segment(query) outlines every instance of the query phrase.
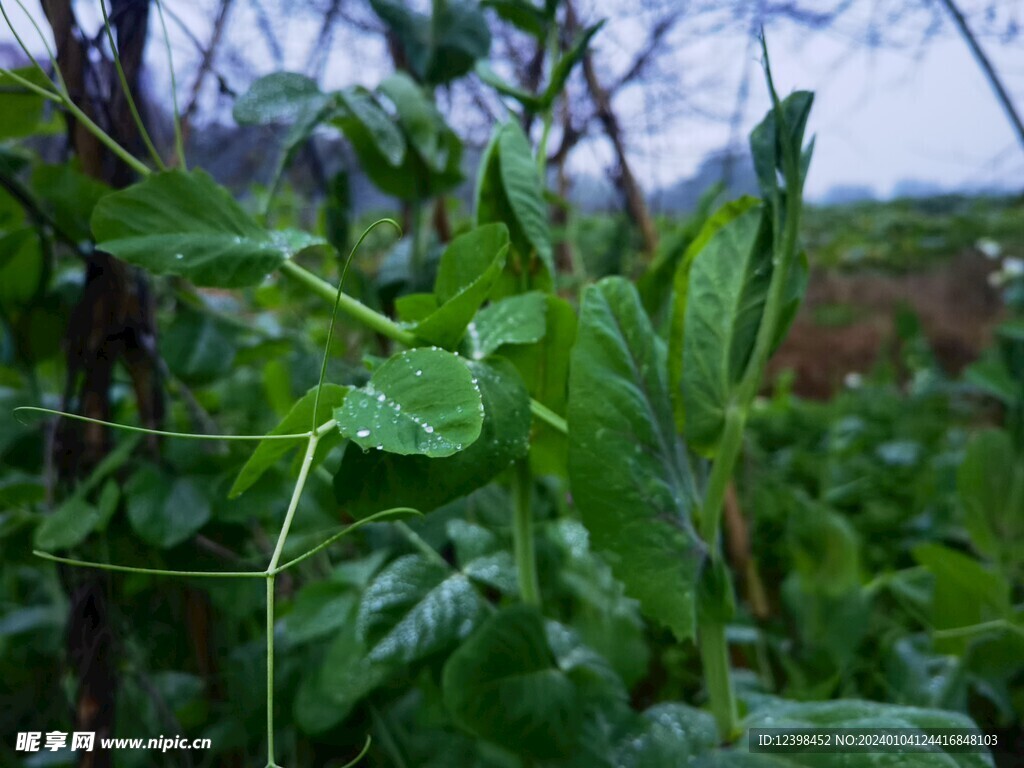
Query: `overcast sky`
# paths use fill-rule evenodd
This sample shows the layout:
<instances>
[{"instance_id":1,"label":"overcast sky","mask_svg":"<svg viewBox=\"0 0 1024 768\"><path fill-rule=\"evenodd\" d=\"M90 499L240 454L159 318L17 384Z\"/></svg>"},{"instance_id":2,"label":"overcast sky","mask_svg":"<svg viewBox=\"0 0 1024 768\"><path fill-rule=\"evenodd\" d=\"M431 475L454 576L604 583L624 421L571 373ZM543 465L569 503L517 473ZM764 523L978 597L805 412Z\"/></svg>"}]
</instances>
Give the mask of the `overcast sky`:
<instances>
[{"instance_id":1,"label":"overcast sky","mask_svg":"<svg viewBox=\"0 0 1024 768\"><path fill-rule=\"evenodd\" d=\"M817 92L810 128L818 140L807 192L813 199L840 185L866 185L884 197L901 181L914 180L951 188L1024 189L1024 154L978 66L959 37L949 33L920 50L853 49L849 38L778 25L768 30L777 85L784 92L801 87ZM759 120L768 104L758 65L759 53L748 46L742 34L725 34L670 51L668 62L690 78L681 82L679 92L703 88L696 108L673 110L669 104L651 104L652 93L638 87L622 95L617 104L630 131L629 138L638 176L649 191L691 175L707 153L721 150L729 140L728 123L699 114L711 111L729 115L735 105L737 84L749 60L754 66L750 100L744 115L744 133ZM233 5L226 57L226 72L241 73L233 86L244 91L245 79L274 70L274 59L257 30L253 3L239 0ZM357 82L373 87L389 67L381 46L341 29L335 36L326 67L327 87ZM314 17L295 14L274 17L272 23L282 41L285 68L304 69L320 22ZM611 21L594 42L597 58L609 71L644 34L643 22L627 16ZM990 46L990 53L1018 105L1024 108L1024 44ZM165 0L201 42L208 39L214 0ZM196 57L195 46L174 22L170 30L181 90L186 89ZM147 51L150 82L165 93L168 83L165 53L154 37ZM597 141L576 151L574 166L594 172L609 161L608 148ZM2 0L25 37L31 29L7 0ZM83 19L96 15L91 2L75 3ZM652 126L650 114L672 114ZM654 99L672 98L662 89ZM39 14L37 0L26 5ZM218 96L211 92L207 98L216 104Z\"/></svg>"}]
</instances>

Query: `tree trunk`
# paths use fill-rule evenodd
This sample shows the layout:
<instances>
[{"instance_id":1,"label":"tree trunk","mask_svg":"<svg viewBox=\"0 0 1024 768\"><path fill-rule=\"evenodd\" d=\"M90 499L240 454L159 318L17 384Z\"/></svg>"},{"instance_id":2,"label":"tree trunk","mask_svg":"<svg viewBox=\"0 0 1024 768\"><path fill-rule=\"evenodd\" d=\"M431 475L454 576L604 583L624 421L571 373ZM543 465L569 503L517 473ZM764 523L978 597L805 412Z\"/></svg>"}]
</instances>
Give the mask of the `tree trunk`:
<instances>
[{"instance_id":1,"label":"tree trunk","mask_svg":"<svg viewBox=\"0 0 1024 768\"><path fill-rule=\"evenodd\" d=\"M117 361L123 362L133 383L141 421L149 427L162 423L163 402L159 378L154 362L156 345L152 303L146 281L140 273L105 253L95 252L89 255L83 292L73 311L65 339L68 361L64 408L96 419L110 419L110 389ZM62 568L61 576L71 597L66 641L68 658L78 680L74 712L74 730L95 733L97 742L113 735L118 685L113 634L109 616L107 580L96 572ZM140 141L126 99L114 79L112 68L92 64L70 0L44 0L43 7L57 43L57 60L73 101L122 145L135 149ZM111 448L108 430L100 425L63 420L52 447L61 481L71 483L91 470ZM136 93L150 11L148 0L111 0L110 18L128 85ZM69 144L87 174L117 188L132 182L133 172L81 125L69 120ZM99 749L79 753L79 765L88 768L107 768L113 765L111 752ZM106 103L98 103L92 96L104 93L113 94Z\"/></svg>"},{"instance_id":2,"label":"tree trunk","mask_svg":"<svg viewBox=\"0 0 1024 768\"><path fill-rule=\"evenodd\" d=\"M597 117L612 145L617 159L617 168L612 180L624 198L627 213L641 234L644 252L652 256L657 247L657 233L648 209L644 193L633 173L627 156L622 128L612 106L610 93L601 83L594 65L593 56L588 50L583 56L582 67ZM569 29L575 32L579 28L573 4L569 1L566 5Z\"/></svg>"}]
</instances>

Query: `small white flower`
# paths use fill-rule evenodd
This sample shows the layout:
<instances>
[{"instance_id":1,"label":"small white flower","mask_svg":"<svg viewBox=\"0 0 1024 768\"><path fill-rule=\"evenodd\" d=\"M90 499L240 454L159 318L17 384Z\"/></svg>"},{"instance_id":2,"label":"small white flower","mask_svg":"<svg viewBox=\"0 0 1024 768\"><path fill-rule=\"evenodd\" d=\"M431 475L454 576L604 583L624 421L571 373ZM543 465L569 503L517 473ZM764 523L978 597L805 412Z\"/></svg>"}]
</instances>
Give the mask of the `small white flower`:
<instances>
[{"instance_id":1,"label":"small white flower","mask_svg":"<svg viewBox=\"0 0 1024 768\"><path fill-rule=\"evenodd\" d=\"M1003 260L1002 269L1005 276L1009 278L1015 278L1024 276L1024 259L1013 257L1009 257Z\"/></svg>"},{"instance_id":2,"label":"small white flower","mask_svg":"<svg viewBox=\"0 0 1024 768\"><path fill-rule=\"evenodd\" d=\"M998 259L1002 252L1002 247L998 242L990 238L981 238L976 242L975 247L989 259Z\"/></svg>"}]
</instances>

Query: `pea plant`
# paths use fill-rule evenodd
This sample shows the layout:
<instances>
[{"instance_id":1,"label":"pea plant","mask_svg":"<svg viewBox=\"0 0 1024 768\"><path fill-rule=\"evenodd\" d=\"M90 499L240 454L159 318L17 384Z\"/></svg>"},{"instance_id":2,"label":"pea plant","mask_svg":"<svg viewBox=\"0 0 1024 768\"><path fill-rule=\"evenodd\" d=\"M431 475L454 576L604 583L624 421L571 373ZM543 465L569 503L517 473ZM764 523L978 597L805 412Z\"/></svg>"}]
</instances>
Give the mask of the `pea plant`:
<instances>
[{"instance_id":1,"label":"pea plant","mask_svg":"<svg viewBox=\"0 0 1024 768\"><path fill-rule=\"evenodd\" d=\"M372 89L355 86L328 93L300 74L278 73L260 79L235 104L236 121L287 126L272 179L258 205L247 209L205 171L188 168L179 131L173 168L151 147L151 166L119 146L75 105L57 69L3 70L1 77L90 130L139 174L136 184L91 196L87 229L96 249L161 278L187 299L178 334L182 376L229 376L211 339L255 330L212 309L192 287L261 302L285 290L329 320L313 387L294 400L285 385L279 423L266 433L226 435L153 429L103 421L103 426L179 441L256 442L246 461L233 463L229 499L249 494L253 509L282 499L277 536L265 567L234 571L183 568L179 548L217 515L197 484L144 464L124 485L126 513L134 535L167 554L162 568L120 564L104 556L122 492L102 465L72 498L38 523L35 554L44 560L143 578L265 582L265 765L275 768L303 760L295 729L336 748L352 744L345 722L378 736L355 757L393 765L567 766L775 765L842 765L842 755L751 755L745 735L753 726L970 728L962 713L861 700L795 701L737 674L734 629L745 620L723 549L723 510L768 361L785 336L804 295L810 271L799 238L803 193L814 142L804 142L812 94L777 95L765 46L762 52L771 109L749 137L761 198L741 197L699 217L638 278L611 276L575 290L556 269L544 179L554 106L599 27L589 28L567 47L559 39L558 3L492 2L487 6L545 47L548 81L534 94L510 86L486 62L490 40L484 11L469 2L435 3L429 19L392 0L374 0L373 7L404 49L407 66ZM346 237L271 225L286 170L315 131L343 135L370 181L408 207L411 229L380 265L400 275L391 313L365 288L362 300L342 290L359 248L382 235L373 224L343 261L336 286L316 273L333 265ZM479 77L509 105L480 160L471 217L447 243L433 243L428 206L462 182L462 142L434 104L434 89L470 75ZM340 510L352 523L318 539L301 521L309 491L336 521ZM901 765L991 765L987 753L904 754ZM337 361L336 316L358 334L362 365L353 370ZM358 531L370 553L333 563L328 548ZM16 412L97 421L37 404ZM541 118L538 144L522 128L524 116ZM295 725L282 726L280 687ZM650 684L652 662L672 685ZM863 765L884 764L884 754L863 754ZM232 521L248 524L246 508L234 507ZM274 485L291 483L285 500Z\"/></svg>"}]
</instances>

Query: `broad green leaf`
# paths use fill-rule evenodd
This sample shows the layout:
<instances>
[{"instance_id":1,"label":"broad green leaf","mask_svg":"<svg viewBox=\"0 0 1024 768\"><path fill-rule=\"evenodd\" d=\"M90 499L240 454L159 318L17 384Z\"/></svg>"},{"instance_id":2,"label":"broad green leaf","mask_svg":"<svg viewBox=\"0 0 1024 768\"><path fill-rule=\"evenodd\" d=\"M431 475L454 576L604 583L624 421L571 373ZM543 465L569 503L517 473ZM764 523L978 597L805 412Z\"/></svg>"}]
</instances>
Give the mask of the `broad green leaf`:
<instances>
[{"instance_id":1,"label":"broad green leaf","mask_svg":"<svg viewBox=\"0 0 1024 768\"><path fill-rule=\"evenodd\" d=\"M178 275L202 286L237 287L257 284L294 254L325 241L307 234L294 231L266 231L246 214L227 191L201 170L188 172L174 170L152 174L140 183L106 196L96 205L92 218L92 229L99 249L156 274Z\"/></svg>"},{"instance_id":2,"label":"broad green leaf","mask_svg":"<svg viewBox=\"0 0 1024 768\"><path fill-rule=\"evenodd\" d=\"M725 422L725 416L750 357L762 318L767 291L771 278L771 246L763 209L752 208L727 224L713 236L692 263L688 281L682 342L682 372L676 396L682 404L684 433L690 446L708 453L714 453Z\"/></svg>"},{"instance_id":3,"label":"broad green leaf","mask_svg":"<svg viewBox=\"0 0 1024 768\"><path fill-rule=\"evenodd\" d=\"M423 200L450 190L462 182L461 159L462 143L416 84L405 74L396 74L385 80L378 89L394 106L397 122L406 149L400 163L393 162L397 154L392 139L385 136L385 130L378 120L369 122L364 119L340 118L337 122L344 131L360 160L360 165L376 186L386 193L407 201Z\"/></svg>"},{"instance_id":4,"label":"broad green leaf","mask_svg":"<svg viewBox=\"0 0 1024 768\"><path fill-rule=\"evenodd\" d=\"M342 105L346 108L350 119L358 123L383 157L393 166L399 166L405 157L406 147L405 137L369 91L360 87L350 87L337 92Z\"/></svg>"},{"instance_id":5,"label":"broad green leaf","mask_svg":"<svg viewBox=\"0 0 1024 768\"><path fill-rule=\"evenodd\" d=\"M469 370L477 380L484 409L484 418L479 438L463 451L442 459L419 456L400 456L378 451L363 452L352 446L347 447L334 482L336 500L357 519L389 507L411 505L425 513L472 491L491 480L515 460L526 456L529 444L530 414L529 398L520 376L507 361L492 359L486 363L468 362Z\"/></svg>"},{"instance_id":6,"label":"broad green leaf","mask_svg":"<svg viewBox=\"0 0 1024 768\"><path fill-rule=\"evenodd\" d=\"M1010 434L1001 430L985 430L972 440L957 475L957 487L966 511L965 522L973 544L980 553L996 561L1018 557L1024 542L1024 460L1016 454Z\"/></svg>"},{"instance_id":7,"label":"broad green leaf","mask_svg":"<svg viewBox=\"0 0 1024 768\"><path fill-rule=\"evenodd\" d=\"M468 353L472 359L481 360L496 352L505 345L526 345L540 341L544 336L546 327L547 297L542 293L535 291L502 299L482 309L468 326L466 337Z\"/></svg>"},{"instance_id":8,"label":"broad green leaf","mask_svg":"<svg viewBox=\"0 0 1024 768\"><path fill-rule=\"evenodd\" d=\"M93 505L78 496L72 496L49 515L35 531L33 545L42 550L51 552L74 547L81 543L99 525L101 518L99 510Z\"/></svg>"},{"instance_id":9,"label":"broad green leaf","mask_svg":"<svg viewBox=\"0 0 1024 768\"><path fill-rule=\"evenodd\" d=\"M31 301L41 290L46 270L40 244L39 235L34 228L21 228L0 236L0 305L25 304Z\"/></svg>"},{"instance_id":10,"label":"broad green leaf","mask_svg":"<svg viewBox=\"0 0 1024 768\"><path fill-rule=\"evenodd\" d=\"M529 142L519 125L509 122L497 127L481 161L476 196L476 219L478 224L501 220L508 224L516 261L510 265L521 283L531 284L529 277L543 264L547 278L555 274L547 209L543 196L543 188Z\"/></svg>"},{"instance_id":11,"label":"broad green leaf","mask_svg":"<svg viewBox=\"0 0 1024 768\"><path fill-rule=\"evenodd\" d=\"M615 768L674 768L691 764L695 758L713 749L719 743L714 719L708 712L675 702L667 702L652 706L642 713L633 727L619 740L614 759Z\"/></svg>"},{"instance_id":12,"label":"broad green leaf","mask_svg":"<svg viewBox=\"0 0 1024 768\"><path fill-rule=\"evenodd\" d=\"M233 369L236 353L235 333L233 328L211 315L186 306L176 312L173 319L161 338L161 350L172 373L187 383L209 383L228 374Z\"/></svg>"},{"instance_id":13,"label":"broad green leaf","mask_svg":"<svg viewBox=\"0 0 1024 768\"><path fill-rule=\"evenodd\" d=\"M147 465L134 473L125 487L128 517L132 527L138 536L151 545L162 548L169 548L180 544L198 531L210 519L211 509L209 501L193 480L187 477L176 477L151 465Z\"/></svg>"},{"instance_id":14,"label":"broad green leaf","mask_svg":"<svg viewBox=\"0 0 1024 768\"><path fill-rule=\"evenodd\" d=\"M319 87L315 81L301 74L288 72L278 72L257 79L248 90L234 101L233 112L234 119L241 125L264 125L274 123L293 122L304 113L321 109L328 103L328 97L320 91Z\"/></svg>"},{"instance_id":15,"label":"broad green leaf","mask_svg":"<svg viewBox=\"0 0 1024 768\"><path fill-rule=\"evenodd\" d=\"M568 755L573 748L580 725L581 700L577 685L559 666L547 638L542 618L535 609L524 605L515 605L504 609L492 617L457 650L450 657L443 671L443 692L445 705L459 724L474 734L518 753L541 759Z\"/></svg>"},{"instance_id":16,"label":"broad green leaf","mask_svg":"<svg viewBox=\"0 0 1024 768\"><path fill-rule=\"evenodd\" d=\"M325 732L346 718L359 701L388 679L394 670L386 665L371 663L366 656L367 650L357 637L354 610L342 614L342 622L321 663L309 667L301 682L294 704L294 712L298 726L306 733L315 734Z\"/></svg>"},{"instance_id":17,"label":"broad green leaf","mask_svg":"<svg viewBox=\"0 0 1024 768\"><path fill-rule=\"evenodd\" d=\"M686 312L688 304L690 275L694 261L712 239L726 226L759 205L759 201L752 197L741 197L722 206L709 217L689 244L680 258L672 278L674 295L670 319L669 340L669 381L677 427L682 432L685 418L682 400L679 395L683 374L683 346L685 335Z\"/></svg>"},{"instance_id":18,"label":"broad green leaf","mask_svg":"<svg viewBox=\"0 0 1024 768\"><path fill-rule=\"evenodd\" d=\"M379 574L364 592L357 614L356 625L358 638L368 650L367 658L372 663L406 665L453 646L468 635L485 615L485 603L465 575L417 554L402 557L392 563Z\"/></svg>"},{"instance_id":19,"label":"broad green leaf","mask_svg":"<svg viewBox=\"0 0 1024 768\"><path fill-rule=\"evenodd\" d=\"M249 488L272 466L285 454L304 444L300 440L263 440L257 447L241 470L228 494L229 498L236 498ZM309 431L313 422L313 409L316 398L316 388L312 388L294 404L280 423L268 435L297 434ZM349 387L329 383L325 383L321 393L317 418L317 425L327 422L331 417L332 411L343 403L349 391ZM321 458L340 441L340 437L333 430L321 436L316 457Z\"/></svg>"},{"instance_id":20,"label":"broad green leaf","mask_svg":"<svg viewBox=\"0 0 1024 768\"><path fill-rule=\"evenodd\" d=\"M0 140L57 132L60 124L52 119L48 124L44 123L44 115L47 104L46 99L11 79L0 75ZM53 92L54 88L48 77L35 66L12 70L15 74L37 86Z\"/></svg>"},{"instance_id":21,"label":"broad green leaf","mask_svg":"<svg viewBox=\"0 0 1024 768\"><path fill-rule=\"evenodd\" d=\"M609 278L585 289L578 338L572 353L569 386L569 472L573 496L596 549L607 556L617 577L649 616L670 627L680 640L695 636L695 588L705 549L693 530L691 515L696 503L693 478L685 448L676 436L667 386L664 351L652 329L634 288L621 278Z\"/></svg>"},{"instance_id":22,"label":"broad green leaf","mask_svg":"<svg viewBox=\"0 0 1024 768\"><path fill-rule=\"evenodd\" d=\"M452 240L442 255L435 283L435 294L440 306L416 324L413 332L424 341L451 349L457 346L477 311L487 298L504 266L509 246L508 229L501 223L478 227Z\"/></svg>"},{"instance_id":23,"label":"broad green leaf","mask_svg":"<svg viewBox=\"0 0 1024 768\"><path fill-rule=\"evenodd\" d=\"M402 455L417 454L436 458L450 456L470 446L480 436L484 409L478 384L466 363L461 358L436 348L418 348L396 354L373 372L367 387L352 390L333 414L340 433L366 450L372 448Z\"/></svg>"},{"instance_id":24,"label":"broad green leaf","mask_svg":"<svg viewBox=\"0 0 1024 768\"><path fill-rule=\"evenodd\" d=\"M935 583L932 599L931 618L933 628L938 630L961 629L985 622L1008 618L1010 611L1010 586L1002 576L986 568L969 556L935 543L921 544L913 550L914 558L934 575ZM936 640L936 650L948 653L962 653L967 646L967 638L944 638Z\"/></svg>"},{"instance_id":25,"label":"broad green leaf","mask_svg":"<svg viewBox=\"0 0 1024 768\"><path fill-rule=\"evenodd\" d=\"M351 591L346 585L329 580L307 584L297 593L290 611L282 621L290 643L303 643L329 634L339 629L350 617L356 601Z\"/></svg>"},{"instance_id":26,"label":"broad green leaf","mask_svg":"<svg viewBox=\"0 0 1024 768\"><path fill-rule=\"evenodd\" d=\"M435 16L431 18L412 10L401 0L371 0L371 5L401 45L411 70L421 79L433 85L445 84L469 72L476 60L485 57L489 51L491 39L485 17L474 3L457 0L434 4Z\"/></svg>"},{"instance_id":27,"label":"broad green leaf","mask_svg":"<svg viewBox=\"0 0 1024 768\"><path fill-rule=\"evenodd\" d=\"M543 42L548 22L548 18L543 11L528 0L482 0L480 6L493 9L501 19L530 35L539 41Z\"/></svg>"},{"instance_id":28,"label":"broad green leaf","mask_svg":"<svg viewBox=\"0 0 1024 768\"><path fill-rule=\"evenodd\" d=\"M66 233L77 240L83 241L91 239L90 219L95 206L101 198L111 191L107 185L84 174L69 162L56 165L37 164L32 170L31 188L38 199Z\"/></svg>"}]
</instances>

